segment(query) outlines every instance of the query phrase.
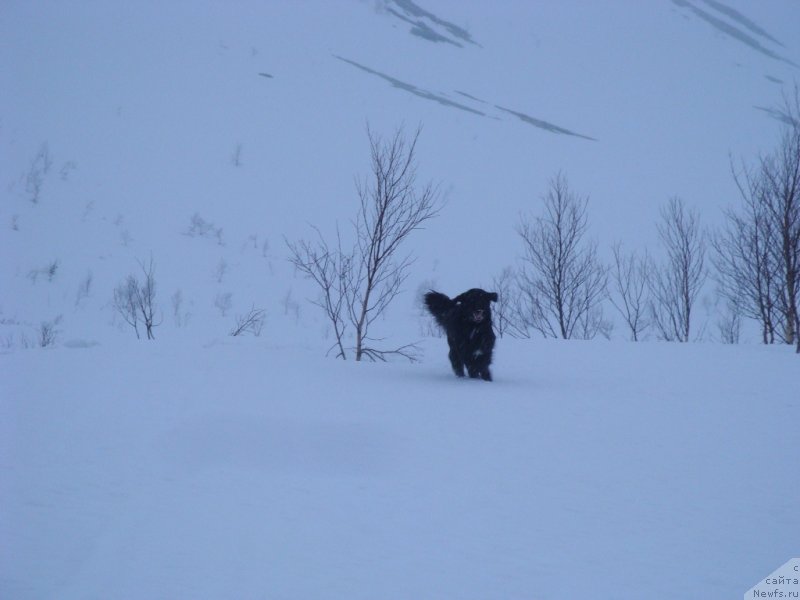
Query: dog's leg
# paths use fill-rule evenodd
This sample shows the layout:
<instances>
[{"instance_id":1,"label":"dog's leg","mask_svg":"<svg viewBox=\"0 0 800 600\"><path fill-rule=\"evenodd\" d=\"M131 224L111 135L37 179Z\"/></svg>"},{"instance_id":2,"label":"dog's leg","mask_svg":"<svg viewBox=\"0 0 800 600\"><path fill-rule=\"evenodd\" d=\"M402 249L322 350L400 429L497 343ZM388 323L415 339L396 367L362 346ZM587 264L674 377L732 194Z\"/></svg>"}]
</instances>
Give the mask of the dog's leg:
<instances>
[{"instance_id":1,"label":"dog's leg","mask_svg":"<svg viewBox=\"0 0 800 600\"><path fill-rule=\"evenodd\" d=\"M449 353L449 358L454 372L456 376L460 377L464 377L464 367L463 363L455 350L451 349Z\"/></svg>"},{"instance_id":2,"label":"dog's leg","mask_svg":"<svg viewBox=\"0 0 800 600\"><path fill-rule=\"evenodd\" d=\"M482 370L481 377L482 379L486 381L492 381L492 376L488 366L487 366Z\"/></svg>"}]
</instances>

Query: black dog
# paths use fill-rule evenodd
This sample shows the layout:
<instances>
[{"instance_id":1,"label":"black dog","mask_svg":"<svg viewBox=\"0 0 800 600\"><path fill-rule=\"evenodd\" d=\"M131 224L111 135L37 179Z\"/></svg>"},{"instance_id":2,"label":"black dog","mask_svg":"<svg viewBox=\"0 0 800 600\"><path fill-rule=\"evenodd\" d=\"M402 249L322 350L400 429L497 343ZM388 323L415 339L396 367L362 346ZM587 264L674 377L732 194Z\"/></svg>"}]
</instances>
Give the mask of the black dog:
<instances>
[{"instance_id":1,"label":"black dog","mask_svg":"<svg viewBox=\"0 0 800 600\"><path fill-rule=\"evenodd\" d=\"M453 370L457 376L463 377L465 365L470 378L479 377L487 381L493 380L489 369L496 337L492 327L490 302L497 302L498 294L474 288L452 299L441 293L432 291L424 295L424 302L438 324L445 330L450 350L449 355Z\"/></svg>"}]
</instances>

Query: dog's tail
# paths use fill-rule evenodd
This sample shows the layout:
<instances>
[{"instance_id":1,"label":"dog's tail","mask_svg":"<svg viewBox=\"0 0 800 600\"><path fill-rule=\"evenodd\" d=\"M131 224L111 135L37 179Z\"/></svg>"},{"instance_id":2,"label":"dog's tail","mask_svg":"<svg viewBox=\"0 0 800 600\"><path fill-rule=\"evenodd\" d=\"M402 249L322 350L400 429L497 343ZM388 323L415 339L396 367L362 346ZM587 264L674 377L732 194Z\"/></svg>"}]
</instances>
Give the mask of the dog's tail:
<instances>
[{"instance_id":1,"label":"dog's tail","mask_svg":"<svg viewBox=\"0 0 800 600\"><path fill-rule=\"evenodd\" d=\"M454 301L444 294L434 291L430 291L424 295L424 302L429 312L432 314L436 321L441 327L446 328L448 319L454 305Z\"/></svg>"}]
</instances>

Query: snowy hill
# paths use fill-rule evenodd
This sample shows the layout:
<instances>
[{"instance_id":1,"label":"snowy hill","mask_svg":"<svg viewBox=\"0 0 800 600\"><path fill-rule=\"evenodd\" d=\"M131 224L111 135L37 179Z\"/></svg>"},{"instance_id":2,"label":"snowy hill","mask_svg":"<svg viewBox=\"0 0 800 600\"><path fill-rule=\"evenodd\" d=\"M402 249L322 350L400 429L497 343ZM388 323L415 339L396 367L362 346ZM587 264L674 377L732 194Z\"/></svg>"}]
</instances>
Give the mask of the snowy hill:
<instances>
[{"instance_id":1,"label":"snowy hill","mask_svg":"<svg viewBox=\"0 0 800 600\"><path fill-rule=\"evenodd\" d=\"M419 313L418 292L433 287L452 294L484 286L522 254L515 228L521 215L538 211L548 182L559 171L589 203L589 231L606 257L613 242L657 255L655 221L665 200L678 195L712 228L737 196L729 165L773 148L783 115L776 108L800 72L800 5L786 1L657 0L642 2L277 1L241 4L4 2L0 9L0 477L0 598L266 597L399 598L735 597L797 552L799 489L791 477L798 454L797 359L786 347L626 344L620 322L610 344L499 339L493 385L455 380L449 372L445 345ZM312 300L317 291L288 264L286 241L347 229L358 206L355 181L370 171L367 126L382 134L422 127L417 153L420 181L435 181L446 201L441 213L408 239L415 260L402 292L373 333L395 345L421 340L421 363L355 364L325 358L333 333ZM139 340L113 307L113 289L153 259L159 320L154 341ZM260 337L231 338L234 320L252 307L266 311ZM713 285L696 311L698 325L712 327ZM53 347L37 348L44 329L54 333Z\"/></svg>"},{"instance_id":2,"label":"snowy hill","mask_svg":"<svg viewBox=\"0 0 800 600\"><path fill-rule=\"evenodd\" d=\"M417 260L406 291L431 282L453 292L489 282L522 253L514 228L521 213L537 213L548 181L561 170L578 193L589 196L590 232L606 255L614 241L656 253L655 227L659 209L671 196L681 196L712 227L737 196L728 160L749 160L774 145L781 120L774 111L797 77L800 52L794 25L800 18L796 2L759 3L665 1L642 3L499 3L490 10L474 2L314 2L305 9L290 1L238 7L139 6L6 3L0 25L5 50L0 57L0 127L0 253L2 337L15 347L43 321L59 320L62 342L75 338L99 341L128 336L108 303L115 285L153 256L162 308L168 315L176 293L202 335L228 331L232 314L256 304L275 317L284 311L285 298L302 305L313 292L287 267L284 240L310 235L310 223L329 233L352 220L357 203L354 180L370 170L366 126L386 135L403 124L410 130L423 125L418 152L420 180L438 182L447 202L441 216L411 240ZM177 320L167 317L161 329L167 337L183 334ZM215 306L218 297L231 294L231 307L224 317ZM207 227L190 238L196 218ZM413 311L410 296L400 314Z\"/></svg>"}]
</instances>

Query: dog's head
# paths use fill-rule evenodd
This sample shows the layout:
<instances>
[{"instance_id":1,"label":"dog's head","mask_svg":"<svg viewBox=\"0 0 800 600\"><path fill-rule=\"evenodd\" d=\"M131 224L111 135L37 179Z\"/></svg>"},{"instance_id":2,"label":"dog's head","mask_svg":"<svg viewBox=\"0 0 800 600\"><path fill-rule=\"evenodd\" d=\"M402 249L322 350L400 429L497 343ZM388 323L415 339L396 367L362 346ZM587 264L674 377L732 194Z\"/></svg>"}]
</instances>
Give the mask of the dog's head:
<instances>
[{"instance_id":1,"label":"dog's head","mask_svg":"<svg viewBox=\"0 0 800 600\"><path fill-rule=\"evenodd\" d=\"M474 288L457 296L454 300L462 315L468 320L474 323L479 324L485 322L491 322L491 310L490 303L498 301L498 295L494 292L488 292L478 288Z\"/></svg>"}]
</instances>

